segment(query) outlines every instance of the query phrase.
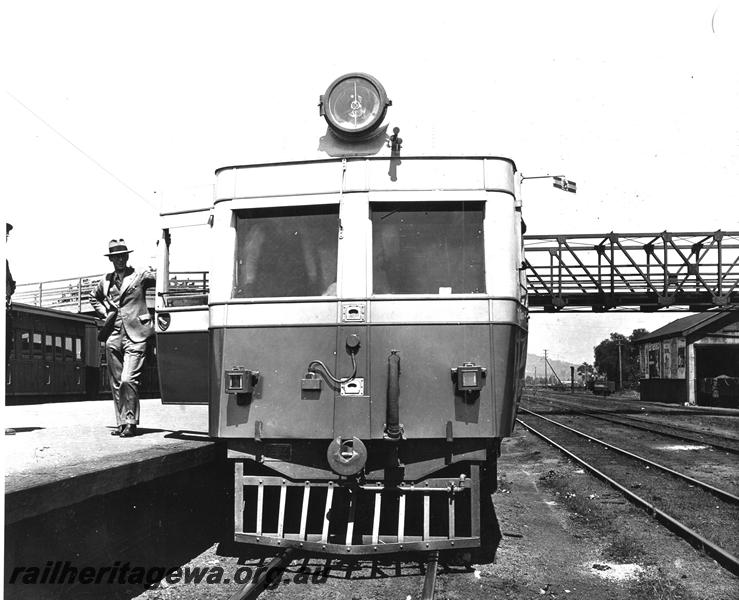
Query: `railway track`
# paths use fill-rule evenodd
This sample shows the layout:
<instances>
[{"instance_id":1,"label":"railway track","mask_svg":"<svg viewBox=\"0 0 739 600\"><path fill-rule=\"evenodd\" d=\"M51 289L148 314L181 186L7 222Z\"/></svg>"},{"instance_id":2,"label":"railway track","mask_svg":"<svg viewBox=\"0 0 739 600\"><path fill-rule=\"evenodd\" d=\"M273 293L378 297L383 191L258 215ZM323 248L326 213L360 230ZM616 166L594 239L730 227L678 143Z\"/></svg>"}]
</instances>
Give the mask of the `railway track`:
<instances>
[{"instance_id":1,"label":"railway track","mask_svg":"<svg viewBox=\"0 0 739 600\"><path fill-rule=\"evenodd\" d=\"M642 417L622 415L614 415L612 411L591 407L584 408L575 405L572 400L557 398L548 396L540 398L527 395L523 397L526 401L542 404L547 402L551 404L556 403L566 408L574 414L579 414L609 422L634 428L652 433L655 433L683 441L695 442L712 446L717 449L732 453L739 453L739 438L722 435L717 433L700 431L693 428Z\"/></svg>"},{"instance_id":2,"label":"railway track","mask_svg":"<svg viewBox=\"0 0 739 600\"><path fill-rule=\"evenodd\" d=\"M636 400L620 399L611 396L606 398L587 394L574 394L567 392L549 390L543 395L538 395L537 391L532 392L528 390L524 392L524 396L530 398L541 398L568 403L575 403L579 406L595 410L603 410L606 406L609 412L623 414L628 417L648 423L662 424L672 417L687 417L699 420L704 423L708 421L712 427L718 422L729 423L732 417L739 418L739 410L724 408L712 408L697 406L686 407L678 404L667 405L641 402ZM701 433L703 430L687 427L680 427L687 430ZM644 413L634 414L645 410L648 405L649 418ZM737 428L732 427L732 433Z\"/></svg>"},{"instance_id":3,"label":"railway track","mask_svg":"<svg viewBox=\"0 0 739 600\"><path fill-rule=\"evenodd\" d=\"M263 569L258 577L247 583L231 595L228 600L255 600L275 579L280 580L283 572L293 560L300 558L299 553L293 548L287 548L272 559L268 565ZM422 571L424 575L423 585L420 596L421 600L433 600L435 594L439 563L439 551L429 552L421 563ZM328 564L326 569L330 568Z\"/></svg>"},{"instance_id":4,"label":"railway track","mask_svg":"<svg viewBox=\"0 0 739 600\"><path fill-rule=\"evenodd\" d=\"M739 497L729 492L638 455L628 450L608 443L535 412L522 408L521 412L527 415L527 421L516 419L521 425L565 454L624 495L630 501L643 509L678 535L713 558L733 574L739 575L739 537L736 532L739 519ZM536 421L536 427L532 426L531 420Z\"/></svg>"},{"instance_id":5,"label":"railway track","mask_svg":"<svg viewBox=\"0 0 739 600\"><path fill-rule=\"evenodd\" d=\"M700 414L706 416L720 416L739 417L739 410L725 407L708 407L696 405L686 406L678 403L668 405L648 402L644 403L635 399L620 398L612 396L605 397L583 392L573 392L544 388L545 397L566 400L572 400L576 398L580 401L584 401L599 404L606 402L611 405L619 405L632 411L637 403L641 405L647 404L652 406L652 413L669 415L680 414L693 415ZM523 394L528 396L536 396L540 388L527 387Z\"/></svg>"}]
</instances>

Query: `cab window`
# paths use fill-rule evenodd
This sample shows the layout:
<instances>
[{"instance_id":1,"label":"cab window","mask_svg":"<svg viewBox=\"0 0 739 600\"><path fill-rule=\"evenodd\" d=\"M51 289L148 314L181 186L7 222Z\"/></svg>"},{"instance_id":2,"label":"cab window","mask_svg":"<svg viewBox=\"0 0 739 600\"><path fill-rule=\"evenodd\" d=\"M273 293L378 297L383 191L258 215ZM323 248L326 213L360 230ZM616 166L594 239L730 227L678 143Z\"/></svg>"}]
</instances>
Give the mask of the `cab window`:
<instances>
[{"instance_id":1,"label":"cab window","mask_svg":"<svg viewBox=\"0 0 739 600\"><path fill-rule=\"evenodd\" d=\"M339 219L339 205L286 207L244 210L236 212L236 244L234 298L322 296L336 296L336 290Z\"/></svg>"},{"instance_id":2,"label":"cab window","mask_svg":"<svg viewBox=\"0 0 739 600\"><path fill-rule=\"evenodd\" d=\"M371 205L373 256L373 294L456 294L485 292L485 276L483 230L484 205L480 202L445 202L415 203L375 203Z\"/></svg>"}]
</instances>

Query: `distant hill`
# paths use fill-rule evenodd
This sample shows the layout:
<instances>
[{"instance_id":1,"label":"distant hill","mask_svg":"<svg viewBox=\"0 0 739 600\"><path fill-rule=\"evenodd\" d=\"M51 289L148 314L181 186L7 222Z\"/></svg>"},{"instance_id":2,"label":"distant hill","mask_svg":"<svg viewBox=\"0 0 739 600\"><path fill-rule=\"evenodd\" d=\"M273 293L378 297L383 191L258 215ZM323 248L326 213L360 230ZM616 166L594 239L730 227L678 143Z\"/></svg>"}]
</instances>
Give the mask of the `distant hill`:
<instances>
[{"instance_id":1,"label":"distant hill","mask_svg":"<svg viewBox=\"0 0 739 600\"><path fill-rule=\"evenodd\" d=\"M544 375L544 357L533 354L527 354L526 375L532 377L535 375L541 379ZM550 354L549 363L554 369L557 375L563 380L570 380L570 367L574 366L576 370L580 363L576 364L565 361L553 359ZM551 369L547 367L548 372L551 373Z\"/></svg>"}]
</instances>

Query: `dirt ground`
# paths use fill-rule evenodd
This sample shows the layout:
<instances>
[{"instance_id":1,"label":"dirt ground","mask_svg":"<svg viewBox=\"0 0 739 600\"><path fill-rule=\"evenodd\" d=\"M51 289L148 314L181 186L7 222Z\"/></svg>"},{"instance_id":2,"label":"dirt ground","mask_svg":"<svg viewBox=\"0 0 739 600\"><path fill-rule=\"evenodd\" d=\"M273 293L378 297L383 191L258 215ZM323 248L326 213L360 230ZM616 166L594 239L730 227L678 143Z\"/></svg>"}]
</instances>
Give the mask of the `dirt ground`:
<instances>
[{"instance_id":1,"label":"dirt ground","mask_svg":"<svg viewBox=\"0 0 739 600\"><path fill-rule=\"evenodd\" d=\"M739 579L660 526L645 513L627 503L620 496L526 432L519 429L514 437L505 441L499 467L499 488L493 498L503 536L494 563L464 567L440 567L436 591L436 599L499 598L511 599L548 598L595 600L657 599L680 600L731 600L739 597ZM327 578L321 570L326 562L313 559L294 562L260 598L345 599L419 599L424 580L419 563L359 564L352 568L334 562ZM227 598L241 587L230 579L238 572L251 575L263 563L255 558L237 558L233 545L217 543L187 565L223 568L221 584L164 583L137 596L141 600L206 599Z\"/></svg>"}]
</instances>

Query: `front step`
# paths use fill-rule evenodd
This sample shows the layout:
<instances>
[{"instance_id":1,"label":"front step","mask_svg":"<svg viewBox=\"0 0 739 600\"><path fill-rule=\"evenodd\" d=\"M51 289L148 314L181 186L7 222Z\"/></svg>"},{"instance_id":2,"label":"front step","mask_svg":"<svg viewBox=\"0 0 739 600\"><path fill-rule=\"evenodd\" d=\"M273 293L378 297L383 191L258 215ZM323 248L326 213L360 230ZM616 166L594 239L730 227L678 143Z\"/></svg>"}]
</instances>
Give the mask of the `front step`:
<instances>
[{"instance_id":1,"label":"front step","mask_svg":"<svg viewBox=\"0 0 739 600\"><path fill-rule=\"evenodd\" d=\"M244 461L236 461L235 466L235 541L274 548L297 548L307 552L331 555L367 555L452 549L475 548L480 546L480 465L471 464L469 477L462 475L458 478L432 478L420 482L389 487L379 482L359 485L355 482L311 481L296 482L282 477L244 475Z\"/></svg>"}]
</instances>

